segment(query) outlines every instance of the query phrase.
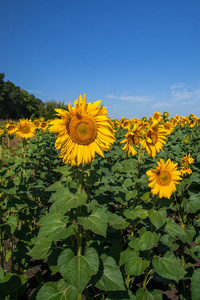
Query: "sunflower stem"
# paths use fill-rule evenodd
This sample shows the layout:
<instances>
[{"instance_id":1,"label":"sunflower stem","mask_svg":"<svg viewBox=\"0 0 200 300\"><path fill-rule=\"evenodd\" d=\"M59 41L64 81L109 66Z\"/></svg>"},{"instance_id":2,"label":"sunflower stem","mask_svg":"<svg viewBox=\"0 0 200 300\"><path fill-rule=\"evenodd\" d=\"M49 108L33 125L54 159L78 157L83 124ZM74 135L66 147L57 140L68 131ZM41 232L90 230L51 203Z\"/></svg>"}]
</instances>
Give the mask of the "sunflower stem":
<instances>
[{"instance_id":1,"label":"sunflower stem","mask_svg":"<svg viewBox=\"0 0 200 300\"><path fill-rule=\"evenodd\" d=\"M23 183L23 179L25 178L24 174L25 176L25 167L24 169L25 163L25 156L26 144L26 140L27 139L23 138L22 151L22 159L21 174L21 184Z\"/></svg>"},{"instance_id":2,"label":"sunflower stem","mask_svg":"<svg viewBox=\"0 0 200 300\"><path fill-rule=\"evenodd\" d=\"M82 251L82 241L83 229L81 225L79 223L78 226L78 231L76 236L77 244L77 255L80 256ZM81 194L82 192L82 188L83 172L82 167L79 167L78 172L78 184L77 188L78 190L78 194ZM82 210L80 205L77 210L79 216L80 215L81 215ZM78 296L78 300L82 300L82 294L81 292Z\"/></svg>"}]
</instances>

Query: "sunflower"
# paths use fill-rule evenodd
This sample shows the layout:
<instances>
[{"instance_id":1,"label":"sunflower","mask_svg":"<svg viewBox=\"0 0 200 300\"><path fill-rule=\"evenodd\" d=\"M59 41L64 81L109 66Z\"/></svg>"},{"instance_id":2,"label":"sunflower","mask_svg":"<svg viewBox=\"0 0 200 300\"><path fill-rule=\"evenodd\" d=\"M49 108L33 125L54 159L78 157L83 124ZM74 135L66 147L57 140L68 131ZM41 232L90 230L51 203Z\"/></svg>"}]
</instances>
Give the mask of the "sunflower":
<instances>
[{"instance_id":1,"label":"sunflower","mask_svg":"<svg viewBox=\"0 0 200 300\"><path fill-rule=\"evenodd\" d=\"M192 174L192 170L187 166L186 165L182 165L180 171L182 176L189 174L189 175Z\"/></svg>"},{"instance_id":2,"label":"sunflower","mask_svg":"<svg viewBox=\"0 0 200 300\"><path fill-rule=\"evenodd\" d=\"M6 130L8 134L14 134L16 130L16 126L13 122L12 120L10 121L8 121L5 125Z\"/></svg>"},{"instance_id":3,"label":"sunflower","mask_svg":"<svg viewBox=\"0 0 200 300\"><path fill-rule=\"evenodd\" d=\"M193 164L194 163L194 159L190 157L190 152L188 156L186 153L186 155L182 157L181 162L182 164L188 166L189 164Z\"/></svg>"},{"instance_id":4,"label":"sunflower","mask_svg":"<svg viewBox=\"0 0 200 300\"><path fill-rule=\"evenodd\" d=\"M5 128L2 126L0 128L0 138L5 136L6 132Z\"/></svg>"},{"instance_id":5,"label":"sunflower","mask_svg":"<svg viewBox=\"0 0 200 300\"><path fill-rule=\"evenodd\" d=\"M36 119L33 121L33 122L37 128L38 130L40 127L40 120Z\"/></svg>"},{"instance_id":6,"label":"sunflower","mask_svg":"<svg viewBox=\"0 0 200 300\"><path fill-rule=\"evenodd\" d=\"M158 111L154 112L153 117L154 120L160 121L162 117L160 112L156 112Z\"/></svg>"},{"instance_id":7,"label":"sunflower","mask_svg":"<svg viewBox=\"0 0 200 300\"><path fill-rule=\"evenodd\" d=\"M49 132L58 134L55 145L56 149L60 149L60 156L63 160L63 162L73 165L88 164L95 158L95 153L97 153L104 158L104 151L108 151L115 140L110 118L105 115L105 108L102 106L99 107L101 100L91 103L86 103L86 97L84 93L84 100L81 95L74 102L74 106L68 105L68 111L61 109L55 109L58 115L62 119L56 119L50 122Z\"/></svg>"},{"instance_id":8,"label":"sunflower","mask_svg":"<svg viewBox=\"0 0 200 300\"><path fill-rule=\"evenodd\" d=\"M164 125L159 124L159 122L155 120L154 120L145 133L145 136L141 144L141 149L146 149L148 157L149 156L155 157L156 156L156 152L158 153L162 150L163 146L166 142L165 141L167 138L167 132L163 126Z\"/></svg>"},{"instance_id":9,"label":"sunflower","mask_svg":"<svg viewBox=\"0 0 200 300\"><path fill-rule=\"evenodd\" d=\"M122 149L123 150L129 154L135 155L137 154L137 150L135 150L134 146L135 144L136 148L141 141L141 137L142 133L140 128L136 125L132 128L134 129L128 129L128 133L125 135L125 139L120 143L126 143Z\"/></svg>"},{"instance_id":10,"label":"sunflower","mask_svg":"<svg viewBox=\"0 0 200 300\"><path fill-rule=\"evenodd\" d=\"M167 132L168 135L170 135L174 129L174 127L172 123L173 122L166 121L163 126L164 126L164 128Z\"/></svg>"},{"instance_id":11,"label":"sunflower","mask_svg":"<svg viewBox=\"0 0 200 300\"><path fill-rule=\"evenodd\" d=\"M34 136L37 128L34 123L30 120L26 119L20 119L18 123L16 125L16 129L15 134L20 137L25 139L30 138Z\"/></svg>"},{"instance_id":12,"label":"sunflower","mask_svg":"<svg viewBox=\"0 0 200 300\"><path fill-rule=\"evenodd\" d=\"M169 158L165 164L163 160L164 159L160 159L160 162L157 162L158 166L157 165L156 169L152 169L146 172L146 173L149 178L149 184L148 184L151 189L152 194L157 195L155 194L159 194L159 198L160 198L164 197L169 199L171 197L172 193L176 191L176 185L180 183L178 181L182 180L181 176L181 172L177 170L177 163L173 163L170 158Z\"/></svg>"}]
</instances>

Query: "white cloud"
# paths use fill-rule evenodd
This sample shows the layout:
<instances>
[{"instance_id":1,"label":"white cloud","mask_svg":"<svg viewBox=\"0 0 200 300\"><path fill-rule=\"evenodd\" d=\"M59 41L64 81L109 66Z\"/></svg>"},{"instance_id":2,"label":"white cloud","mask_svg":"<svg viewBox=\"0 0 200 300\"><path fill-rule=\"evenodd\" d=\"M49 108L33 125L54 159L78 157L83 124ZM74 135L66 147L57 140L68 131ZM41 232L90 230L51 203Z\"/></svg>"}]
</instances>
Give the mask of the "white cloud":
<instances>
[{"instance_id":1,"label":"white cloud","mask_svg":"<svg viewBox=\"0 0 200 300\"><path fill-rule=\"evenodd\" d=\"M170 86L170 89L173 90L175 89L184 87L186 85L183 83L178 83L178 84Z\"/></svg>"},{"instance_id":2,"label":"white cloud","mask_svg":"<svg viewBox=\"0 0 200 300\"><path fill-rule=\"evenodd\" d=\"M123 101L138 102L148 102L152 99L148 96L116 96L112 94L109 94L105 97L112 99L118 99Z\"/></svg>"},{"instance_id":3,"label":"white cloud","mask_svg":"<svg viewBox=\"0 0 200 300\"><path fill-rule=\"evenodd\" d=\"M151 107L157 108L168 107L172 106L175 104L168 102L158 102L156 103L151 105Z\"/></svg>"},{"instance_id":4,"label":"white cloud","mask_svg":"<svg viewBox=\"0 0 200 300\"><path fill-rule=\"evenodd\" d=\"M37 94L46 95L42 92L37 90L26 90L29 92L35 94L35 93Z\"/></svg>"},{"instance_id":5,"label":"white cloud","mask_svg":"<svg viewBox=\"0 0 200 300\"><path fill-rule=\"evenodd\" d=\"M172 99L172 103L178 102L182 104L189 104L190 102L193 103L197 101L200 101L200 89L198 88L193 88L189 86L185 86L187 85L183 83L179 83L181 84L173 85L170 87Z\"/></svg>"}]
</instances>

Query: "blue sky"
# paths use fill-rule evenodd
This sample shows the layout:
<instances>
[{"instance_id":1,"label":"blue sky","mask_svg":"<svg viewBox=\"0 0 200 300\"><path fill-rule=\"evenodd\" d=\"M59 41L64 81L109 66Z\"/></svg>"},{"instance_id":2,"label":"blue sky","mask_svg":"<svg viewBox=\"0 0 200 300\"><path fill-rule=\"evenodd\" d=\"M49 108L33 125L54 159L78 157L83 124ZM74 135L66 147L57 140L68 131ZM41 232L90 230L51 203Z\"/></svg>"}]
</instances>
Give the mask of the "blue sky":
<instances>
[{"instance_id":1,"label":"blue sky","mask_svg":"<svg viewBox=\"0 0 200 300\"><path fill-rule=\"evenodd\" d=\"M185 116L193 113L200 118L200 0L16 0L1 1L0 18L1 22L0 31L0 72L5 73L5 80L9 80L44 101L51 100L70 102L85 93L88 101L93 102L99 99L106 106L110 117L119 119L123 116L129 119L134 118L150 117L155 111L161 112L168 111L173 118L176 114Z\"/></svg>"}]
</instances>

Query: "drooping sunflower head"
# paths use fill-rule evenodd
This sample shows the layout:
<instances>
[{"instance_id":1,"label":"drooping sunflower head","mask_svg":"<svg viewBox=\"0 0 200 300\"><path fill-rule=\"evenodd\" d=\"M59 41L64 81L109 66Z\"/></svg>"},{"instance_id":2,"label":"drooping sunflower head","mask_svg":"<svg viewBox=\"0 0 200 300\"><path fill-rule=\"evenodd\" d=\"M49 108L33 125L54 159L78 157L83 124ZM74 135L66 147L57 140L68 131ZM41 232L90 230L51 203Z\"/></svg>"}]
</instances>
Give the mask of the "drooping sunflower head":
<instances>
[{"instance_id":1,"label":"drooping sunflower head","mask_svg":"<svg viewBox=\"0 0 200 300\"><path fill-rule=\"evenodd\" d=\"M146 173L149 178L149 186L151 189L152 194L156 195L158 194L160 198L164 197L169 199L171 197L172 193L176 191L176 185L180 183L178 182L183 179L181 177L181 172L177 170L177 163L173 163L170 158L169 158L166 163L165 163L162 158L157 164L159 165L154 169L152 169L146 172Z\"/></svg>"},{"instance_id":2,"label":"drooping sunflower head","mask_svg":"<svg viewBox=\"0 0 200 300\"><path fill-rule=\"evenodd\" d=\"M95 153L97 153L104 158L104 151L108 151L111 147L115 140L112 124L110 118L107 117L103 106L98 107L101 101L97 101L93 103L87 103L85 93L83 99L81 95L74 102L74 107L69 102L68 107L68 111L61 109L56 109L57 114L60 118L54 120L49 123L49 131L58 134L55 145L56 149L60 149L60 156L64 162L72 165L89 164L95 157Z\"/></svg>"},{"instance_id":3,"label":"drooping sunflower head","mask_svg":"<svg viewBox=\"0 0 200 300\"><path fill-rule=\"evenodd\" d=\"M20 137L25 139L30 138L34 136L35 136L36 130L37 127L35 125L31 120L27 119L20 119L18 123L16 125L16 129L15 134Z\"/></svg>"}]
</instances>

